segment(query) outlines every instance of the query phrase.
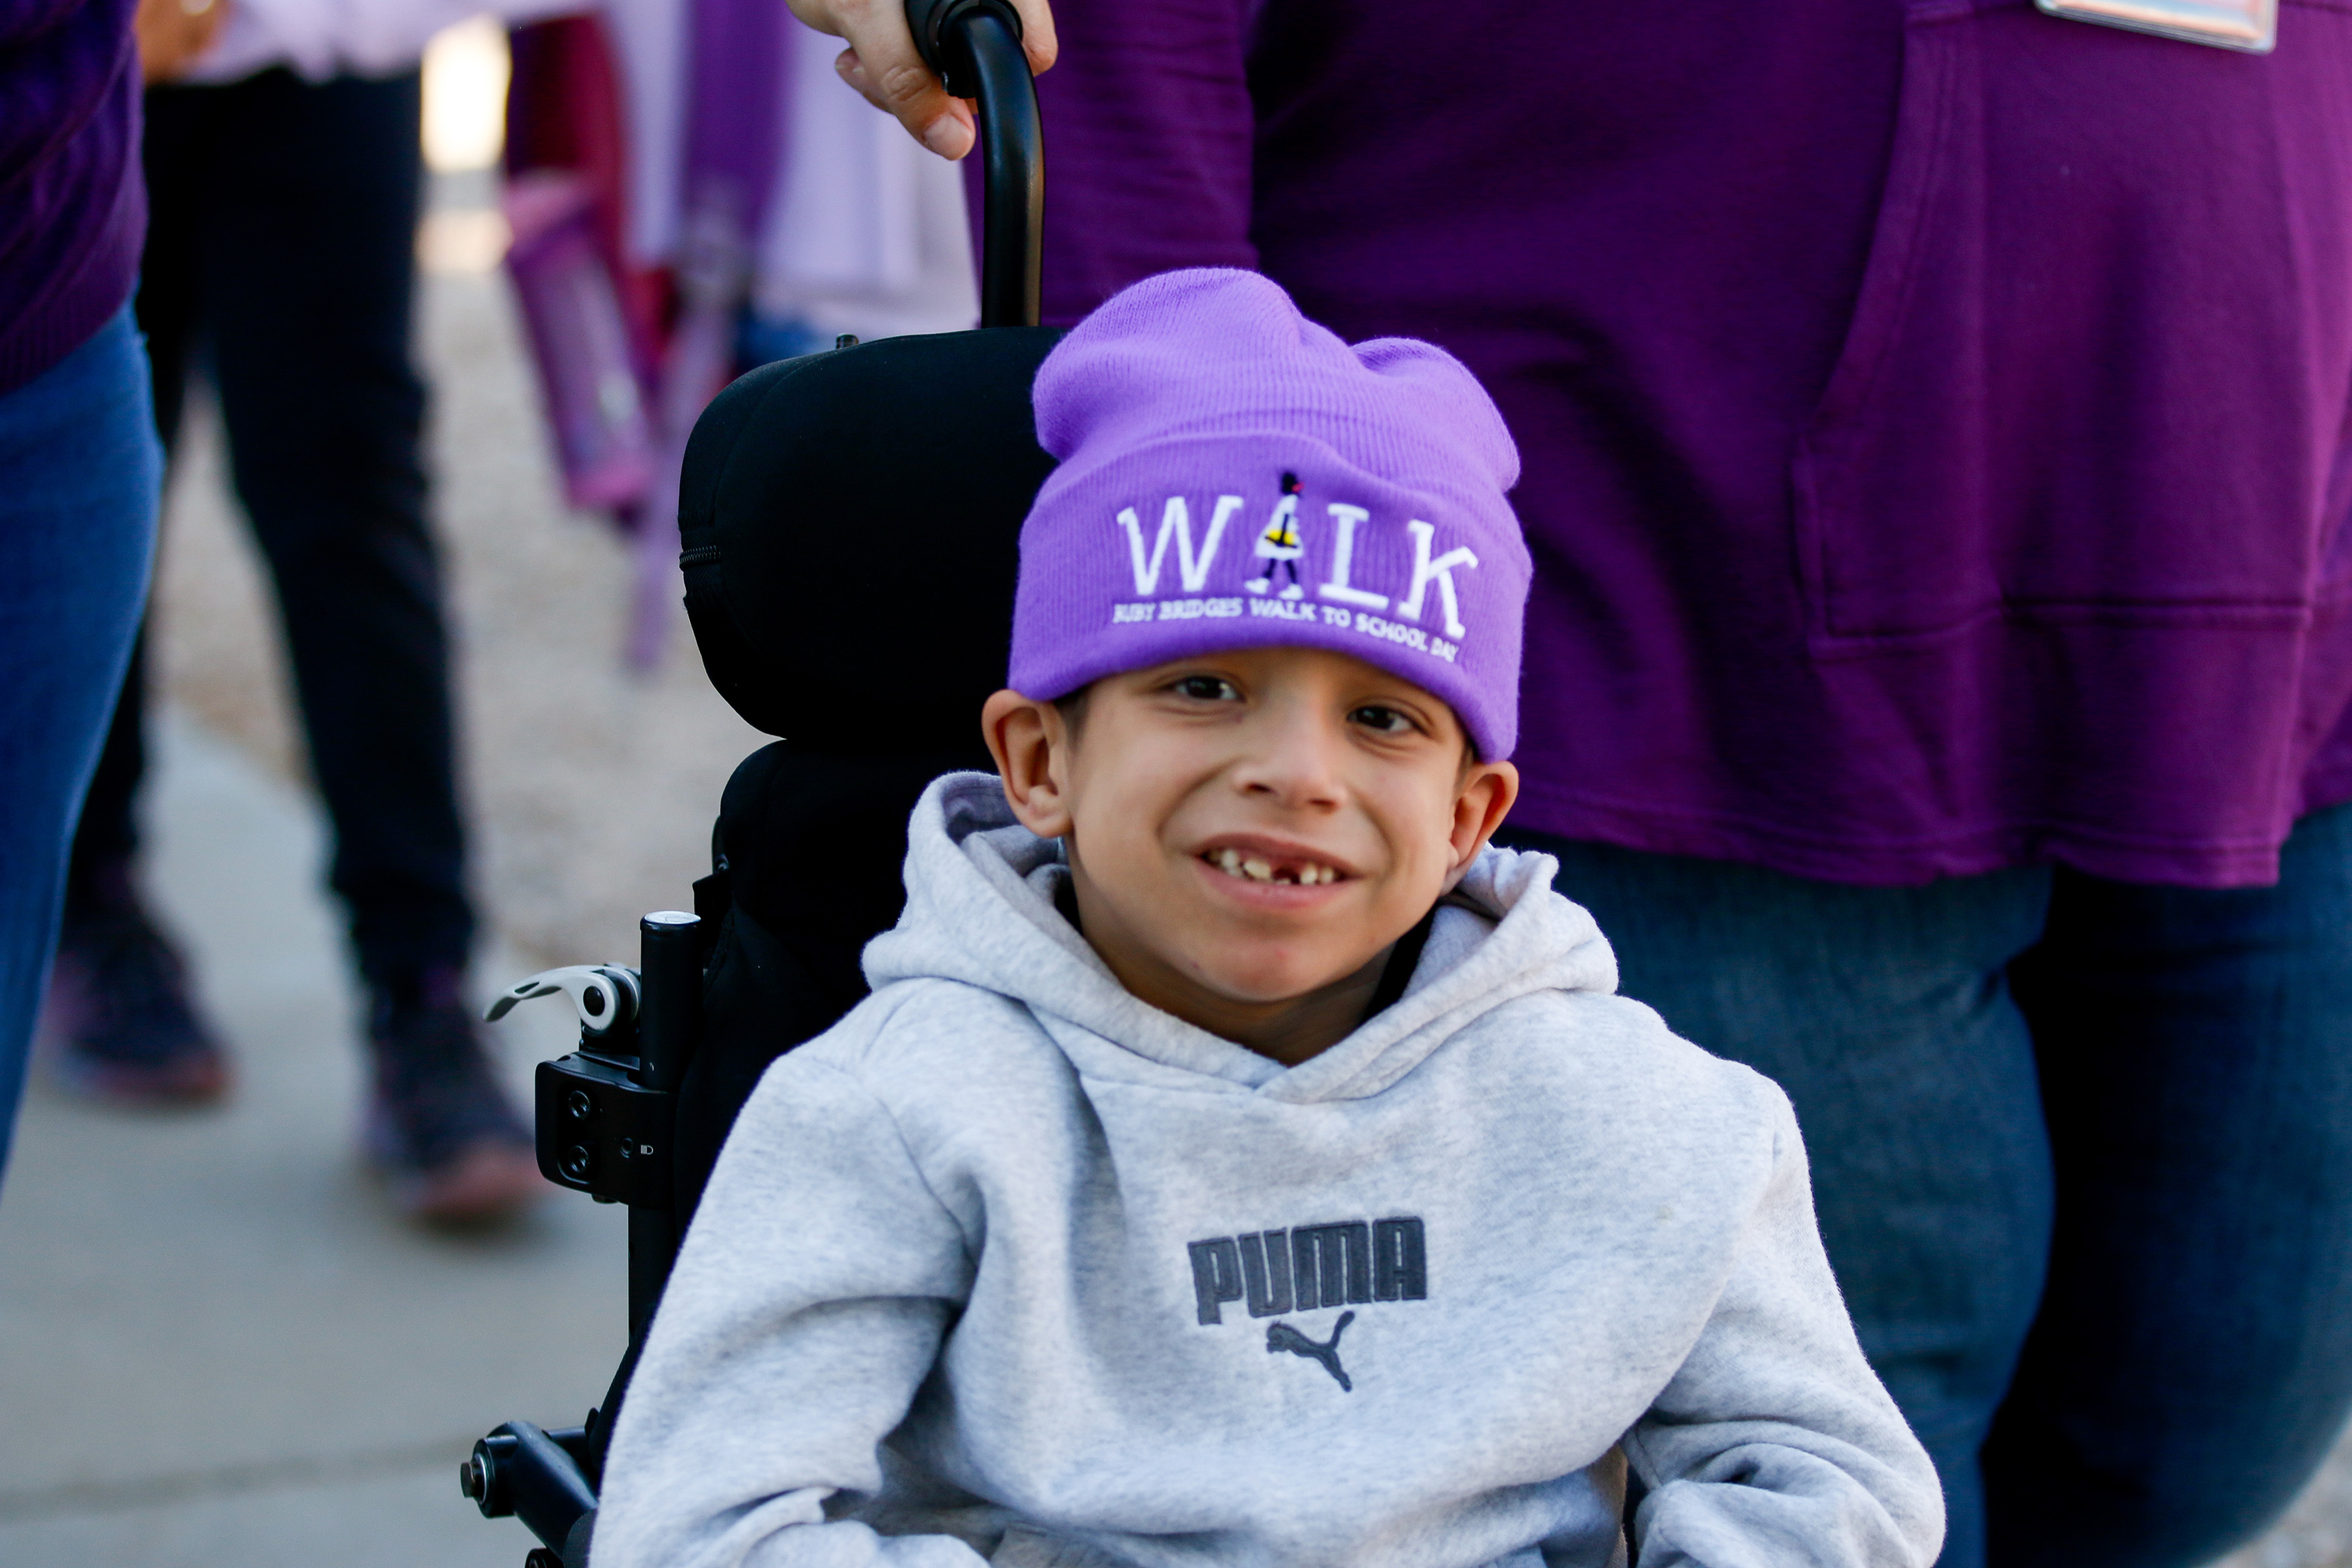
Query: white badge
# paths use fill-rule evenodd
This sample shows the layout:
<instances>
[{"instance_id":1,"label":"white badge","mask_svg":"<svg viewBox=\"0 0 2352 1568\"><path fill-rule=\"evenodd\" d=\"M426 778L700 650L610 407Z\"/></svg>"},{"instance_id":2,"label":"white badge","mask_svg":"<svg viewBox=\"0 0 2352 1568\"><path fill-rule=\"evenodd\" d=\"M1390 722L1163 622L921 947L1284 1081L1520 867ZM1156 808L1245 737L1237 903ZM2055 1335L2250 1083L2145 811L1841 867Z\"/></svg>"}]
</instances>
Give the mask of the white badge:
<instances>
[{"instance_id":1,"label":"white badge","mask_svg":"<svg viewBox=\"0 0 2352 1568\"><path fill-rule=\"evenodd\" d=\"M2277 0L2035 0L2044 14L2144 32L2184 41L2254 53L2269 53L2275 44Z\"/></svg>"}]
</instances>

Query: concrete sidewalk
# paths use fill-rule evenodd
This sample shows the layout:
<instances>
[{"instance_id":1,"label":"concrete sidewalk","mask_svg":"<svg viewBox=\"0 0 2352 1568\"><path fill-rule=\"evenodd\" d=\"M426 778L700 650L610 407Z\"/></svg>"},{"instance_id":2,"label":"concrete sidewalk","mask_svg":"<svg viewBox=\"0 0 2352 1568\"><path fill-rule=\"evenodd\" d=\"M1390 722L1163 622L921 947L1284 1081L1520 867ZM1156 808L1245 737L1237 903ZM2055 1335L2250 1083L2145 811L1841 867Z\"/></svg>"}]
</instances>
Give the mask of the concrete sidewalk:
<instances>
[{"instance_id":1,"label":"concrete sidewalk","mask_svg":"<svg viewBox=\"0 0 2352 1568\"><path fill-rule=\"evenodd\" d=\"M319 888L322 828L309 799L175 712L158 727L159 773L150 793L152 889L233 1048L240 1079L225 1110L181 1115L127 1115L79 1104L35 1076L0 1206L0 1561L15 1568L515 1568L533 1542L513 1521L484 1521L457 1493L455 1471L476 1436L511 1416L570 1425L600 1397L625 1340L624 1213L554 1189L531 1220L499 1235L457 1239L424 1234L394 1215L353 1157L362 1056L335 915ZM518 1089L535 1060L570 1047L566 1014L537 1003L498 1028ZM516 978L495 952L480 968L486 984Z\"/></svg>"}]
</instances>

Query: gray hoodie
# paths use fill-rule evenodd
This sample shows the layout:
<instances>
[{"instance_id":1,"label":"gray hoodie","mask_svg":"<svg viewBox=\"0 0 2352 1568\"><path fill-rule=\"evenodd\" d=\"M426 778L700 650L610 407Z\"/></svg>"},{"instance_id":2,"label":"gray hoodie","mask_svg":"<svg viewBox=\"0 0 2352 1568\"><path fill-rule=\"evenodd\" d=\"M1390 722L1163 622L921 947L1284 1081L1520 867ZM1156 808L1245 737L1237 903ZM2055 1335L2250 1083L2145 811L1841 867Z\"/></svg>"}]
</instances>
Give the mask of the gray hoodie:
<instances>
[{"instance_id":1,"label":"gray hoodie","mask_svg":"<svg viewBox=\"0 0 2352 1568\"><path fill-rule=\"evenodd\" d=\"M1626 1560L1618 1525L1628 1463L1648 1490L1634 1521L1642 1566L1927 1565L1940 1544L1942 1502L1931 1465L1861 1355L1817 1236L1798 1127L1775 1085L1674 1037L1650 1009L1614 995L1614 958L1586 912L1552 891L1549 858L1489 849L1440 910L1404 996L1317 1058L1286 1068L1128 994L1055 907L1060 849L1013 825L993 776L955 773L933 784L911 822L906 914L864 957L874 995L770 1070L736 1124L683 1248L617 1426L594 1548L595 1568L915 1568L1294 1565L1297 1568L1609 1568Z\"/></svg>"}]
</instances>

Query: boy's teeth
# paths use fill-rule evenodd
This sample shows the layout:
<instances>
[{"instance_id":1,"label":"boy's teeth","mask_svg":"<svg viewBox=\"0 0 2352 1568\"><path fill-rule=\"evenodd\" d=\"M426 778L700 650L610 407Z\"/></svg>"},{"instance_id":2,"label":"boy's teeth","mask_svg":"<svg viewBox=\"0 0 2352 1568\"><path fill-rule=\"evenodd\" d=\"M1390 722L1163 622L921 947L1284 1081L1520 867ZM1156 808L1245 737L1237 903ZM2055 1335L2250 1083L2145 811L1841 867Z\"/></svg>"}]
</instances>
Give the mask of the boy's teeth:
<instances>
[{"instance_id":1,"label":"boy's teeth","mask_svg":"<svg viewBox=\"0 0 2352 1568\"><path fill-rule=\"evenodd\" d=\"M1258 858L1246 856L1234 848L1228 847L1214 852L1207 858L1227 875L1254 880L1288 885L1315 886L1337 881L1338 874L1334 868L1316 863L1309 863L1294 869L1276 871L1270 862Z\"/></svg>"}]
</instances>

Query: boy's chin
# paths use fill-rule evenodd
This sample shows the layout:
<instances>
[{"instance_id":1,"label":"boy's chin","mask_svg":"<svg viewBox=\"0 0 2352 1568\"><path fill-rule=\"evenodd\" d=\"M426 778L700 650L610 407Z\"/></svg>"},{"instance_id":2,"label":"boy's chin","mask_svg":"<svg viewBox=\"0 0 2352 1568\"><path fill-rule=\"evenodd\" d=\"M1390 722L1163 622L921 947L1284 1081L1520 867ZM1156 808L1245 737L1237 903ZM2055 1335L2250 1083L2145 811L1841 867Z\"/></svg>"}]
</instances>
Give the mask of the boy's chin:
<instances>
[{"instance_id":1,"label":"boy's chin","mask_svg":"<svg viewBox=\"0 0 2352 1568\"><path fill-rule=\"evenodd\" d=\"M1197 963L1192 970L1197 984L1228 1005L1276 1008L1301 1002L1354 977L1370 959L1304 961L1284 963L1266 963L1261 956L1236 953Z\"/></svg>"}]
</instances>

